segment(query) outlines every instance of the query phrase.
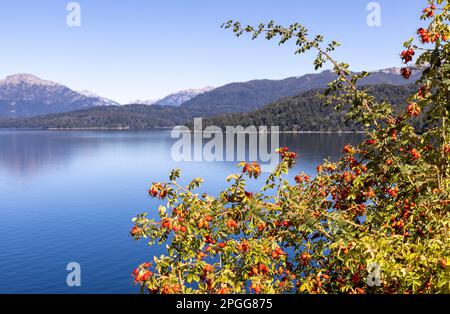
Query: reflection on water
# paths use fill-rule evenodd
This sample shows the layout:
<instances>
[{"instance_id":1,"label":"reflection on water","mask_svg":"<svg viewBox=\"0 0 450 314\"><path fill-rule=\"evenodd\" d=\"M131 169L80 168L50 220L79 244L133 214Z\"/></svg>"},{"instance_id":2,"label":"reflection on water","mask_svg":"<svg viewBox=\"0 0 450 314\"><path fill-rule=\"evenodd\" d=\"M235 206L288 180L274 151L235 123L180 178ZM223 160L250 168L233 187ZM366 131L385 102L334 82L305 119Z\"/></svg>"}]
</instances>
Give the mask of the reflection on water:
<instances>
[{"instance_id":1,"label":"reflection on water","mask_svg":"<svg viewBox=\"0 0 450 314\"><path fill-rule=\"evenodd\" d=\"M155 141L160 142L161 138L154 133L133 132L97 131L99 132L85 131L74 132L72 131L18 131L0 130L0 170L6 170L10 175L29 176L34 174L49 166L53 167L66 164L73 158L79 155L85 156L92 156L98 152L106 145L131 145L135 147L142 145L152 145Z\"/></svg>"},{"instance_id":2,"label":"reflection on water","mask_svg":"<svg viewBox=\"0 0 450 314\"><path fill-rule=\"evenodd\" d=\"M172 146L176 139L171 139L169 132L77 131L20 131L0 130L0 293L137 293L138 289L131 284L130 272L138 264L162 253L162 248L148 248L145 242L133 242L128 235L132 217L141 212L148 212L152 217L161 203L147 197L146 190L153 181L165 181L172 168L182 168L185 179L202 177L206 180L201 192L215 194L226 186L225 177L237 171L235 162L173 162L170 154ZM298 153L300 157L294 173L301 170L313 174L316 166L325 158L337 159L344 144L359 142L362 136L350 134L280 134L280 146L285 146ZM81 288L69 288L66 284L66 265L70 262L77 262L81 265L82 283ZM248 189L256 189L258 181L248 185Z\"/></svg>"},{"instance_id":3,"label":"reflection on water","mask_svg":"<svg viewBox=\"0 0 450 314\"><path fill-rule=\"evenodd\" d=\"M287 147L291 150L298 153L303 161L310 162L326 159L335 160L339 158L344 145L351 144L355 145L361 141L364 135L359 134L348 134L350 133L334 134L323 133L317 134L300 134L296 133L292 134L280 134L280 147Z\"/></svg>"},{"instance_id":4,"label":"reflection on water","mask_svg":"<svg viewBox=\"0 0 450 314\"><path fill-rule=\"evenodd\" d=\"M77 132L71 131L14 131L0 130L0 170L4 171L11 176L30 176L35 175L49 167L63 166L78 156L92 156L98 153L107 146L128 149L150 148L157 144L161 145L165 148L170 148L176 140L170 138L170 132L134 132L112 131L81 131ZM289 147L290 150L298 152L304 161L311 162L319 157L335 159L339 157L341 148L348 143L356 143L362 136L353 134L292 134L284 133L280 135L280 147ZM225 156L227 147L224 144L224 154ZM245 156L249 156L248 147ZM203 139L204 144L209 140ZM171 154L169 149L166 154ZM270 141L268 147L270 148Z\"/></svg>"},{"instance_id":5,"label":"reflection on water","mask_svg":"<svg viewBox=\"0 0 450 314\"><path fill-rule=\"evenodd\" d=\"M74 141L73 137L67 134L64 138L62 134L54 133L28 132L6 132L4 131L0 133L0 167L6 170L11 175L18 175L27 176L39 172L40 169L50 165L55 165L61 162L66 162L75 154L82 152L86 154L94 153L99 141L93 138L82 141Z\"/></svg>"}]
</instances>

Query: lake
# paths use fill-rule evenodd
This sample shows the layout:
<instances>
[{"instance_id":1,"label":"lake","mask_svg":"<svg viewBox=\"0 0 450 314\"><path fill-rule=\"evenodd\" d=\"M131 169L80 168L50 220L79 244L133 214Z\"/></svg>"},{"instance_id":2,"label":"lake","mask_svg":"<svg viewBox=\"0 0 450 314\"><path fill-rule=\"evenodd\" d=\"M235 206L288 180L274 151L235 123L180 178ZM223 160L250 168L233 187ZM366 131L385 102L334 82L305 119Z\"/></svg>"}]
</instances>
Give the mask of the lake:
<instances>
[{"instance_id":1,"label":"lake","mask_svg":"<svg viewBox=\"0 0 450 314\"><path fill-rule=\"evenodd\" d=\"M132 224L131 219L138 213L147 212L154 216L160 202L147 197L147 190L153 181L166 181L170 169L181 168L185 179L203 177L205 181L202 191L215 194L226 186L225 177L238 171L237 162L175 162L171 157L171 149L176 140L166 131L44 131L0 130L0 293L139 293L139 289L132 285L131 271L138 265L163 252L161 248L148 247L144 241L136 242L128 235ZM293 175L301 171L314 175L316 166L325 158L336 160L345 144L355 144L363 138L361 134L280 134L280 145L298 153L300 157ZM68 287L66 283L66 264L77 261L81 266L81 287ZM258 188L252 183L251 188Z\"/></svg>"}]
</instances>

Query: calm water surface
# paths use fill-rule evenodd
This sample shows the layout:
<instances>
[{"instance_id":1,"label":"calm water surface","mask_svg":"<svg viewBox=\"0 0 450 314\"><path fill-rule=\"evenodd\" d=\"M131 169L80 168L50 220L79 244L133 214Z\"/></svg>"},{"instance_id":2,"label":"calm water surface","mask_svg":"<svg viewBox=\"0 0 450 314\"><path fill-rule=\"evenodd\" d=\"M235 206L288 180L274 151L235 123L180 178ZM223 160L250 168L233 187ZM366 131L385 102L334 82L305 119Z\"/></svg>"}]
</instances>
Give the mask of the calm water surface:
<instances>
[{"instance_id":1,"label":"calm water surface","mask_svg":"<svg viewBox=\"0 0 450 314\"><path fill-rule=\"evenodd\" d=\"M226 186L225 176L237 172L236 162L173 162L170 153L175 139L171 139L169 132L77 131L20 131L0 130L0 293L138 293L139 289L132 285L130 273L135 266L163 252L160 248L149 248L145 242L136 242L129 237L129 231L132 225L131 220L137 213L148 212L154 216L159 203L148 198L146 192L152 182L166 180L170 169L181 168L185 178L203 177L206 183L201 191L216 193ZM344 144L359 142L362 136L353 134L280 134L280 146L286 146L300 155L296 170L313 174L317 165L325 158L337 159ZM81 287L69 288L66 284L66 265L73 260L81 265Z\"/></svg>"}]
</instances>

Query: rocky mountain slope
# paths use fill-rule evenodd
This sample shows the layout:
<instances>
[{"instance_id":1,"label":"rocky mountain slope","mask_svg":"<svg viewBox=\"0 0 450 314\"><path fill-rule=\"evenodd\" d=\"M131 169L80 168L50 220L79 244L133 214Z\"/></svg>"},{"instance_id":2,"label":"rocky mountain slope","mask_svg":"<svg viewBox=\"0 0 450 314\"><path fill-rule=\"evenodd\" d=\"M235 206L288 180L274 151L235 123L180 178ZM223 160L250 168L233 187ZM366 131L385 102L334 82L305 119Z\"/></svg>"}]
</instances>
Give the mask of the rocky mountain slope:
<instances>
[{"instance_id":1,"label":"rocky mountain slope","mask_svg":"<svg viewBox=\"0 0 450 314\"><path fill-rule=\"evenodd\" d=\"M77 92L61 84L55 82L44 80L30 74L15 74L7 77L0 81L0 117L19 118L71 111L99 106L119 105L116 102L91 94Z\"/></svg>"}]
</instances>

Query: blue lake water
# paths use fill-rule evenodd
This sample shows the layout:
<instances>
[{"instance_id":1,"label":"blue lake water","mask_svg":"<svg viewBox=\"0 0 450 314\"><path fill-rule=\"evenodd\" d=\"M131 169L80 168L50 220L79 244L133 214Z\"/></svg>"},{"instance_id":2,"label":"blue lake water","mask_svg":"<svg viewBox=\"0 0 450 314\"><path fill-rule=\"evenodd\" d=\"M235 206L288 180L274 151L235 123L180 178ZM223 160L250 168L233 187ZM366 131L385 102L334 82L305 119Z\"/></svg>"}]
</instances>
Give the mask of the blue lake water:
<instances>
[{"instance_id":1,"label":"blue lake water","mask_svg":"<svg viewBox=\"0 0 450 314\"><path fill-rule=\"evenodd\" d=\"M130 132L126 131L26 131L0 130L0 293L139 293L139 289L132 285L131 272L135 266L163 252L162 248L148 247L145 242L136 242L130 238L131 219L138 213L147 212L154 216L160 203L147 197L147 190L153 181L166 181L169 171L174 168L181 168L184 178L204 177L205 181L202 191L215 194L226 186L225 177L238 171L235 162L176 162L172 160L170 152L176 140L171 138L169 132L161 131ZM350 134L280 134L280 146L286 146L301 155L295 170L314 174L316 166L325 158L337 159L343 146L349 143L357 143L362 135ZM81 287L68 287L66 283L66 264L77 261L81 266Z\"/></svg>"}]
</instances>

